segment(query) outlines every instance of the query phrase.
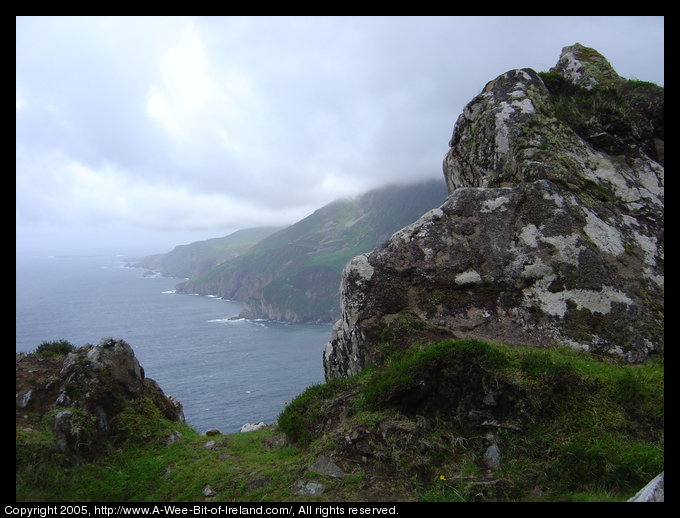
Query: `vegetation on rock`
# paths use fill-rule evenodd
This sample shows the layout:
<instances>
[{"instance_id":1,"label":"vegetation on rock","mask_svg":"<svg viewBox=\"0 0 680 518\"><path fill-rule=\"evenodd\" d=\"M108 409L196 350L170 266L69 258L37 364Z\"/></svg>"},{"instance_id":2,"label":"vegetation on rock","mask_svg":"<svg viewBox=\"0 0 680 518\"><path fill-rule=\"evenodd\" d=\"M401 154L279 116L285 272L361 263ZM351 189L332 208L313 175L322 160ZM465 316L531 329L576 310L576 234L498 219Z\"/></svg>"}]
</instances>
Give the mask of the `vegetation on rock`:
<instances>
[{"instance_id":1,"label":"vegetation on rock","mask_svg":"<svg viewBox=\"0 0 680 518\"><path fill-rule=\"evenodd\" d=\"M658 358L633 367L610 357L600 357L566 348L538 349L534 347L511 346L468 339L392 348L378 366L371 366L355 377L335 379L324 385L311 387L284 410L279 421L280 428L299 443L315 451L328 451L339 465L393 473L395 478L413 483L412 488L423 499L483 500L487 501L536 500L626 499L663 469L664 434L663 429L663 360ZM493 444L500 452L500 467L491 471L485 463L484 454Z\"/></svg>"},{"instance_id":2,"label":"vegetation on rock","mask_svg":"<svg viewBox=\"0 0 680 518\"><path fill-rule=\"evenodd\" d=\"M634 366L609 357L599 357L565 348L541 349L469 340L414 343L411 348L385 346L381 364L370 367L357 376L310 387L284 409L277 424L253 432L205 437L181 422L168 420L148 398L134 398L111 423L115 432L99 456L88 461L74 464L57 446L52 421L57 408L41 413L37 399L17 415L16 437L17 501L195 501L203 499L202 491L208 484L214 491L211 501L514 501L625 500L663 469L664 436L663 425L664 386L663 359L659 357ZM322 453L345 472L344 478L332 478L315 473L311 468ZM96 426L92 415L80 409L70 408L83 437ZM302 495L297 489L300 481L320 483L325 489L321 495ZM491 470L484 456L494 444L499 454L498 466ZM279 440L284 431L290 440Z\"/></svg>"}]
</instances>

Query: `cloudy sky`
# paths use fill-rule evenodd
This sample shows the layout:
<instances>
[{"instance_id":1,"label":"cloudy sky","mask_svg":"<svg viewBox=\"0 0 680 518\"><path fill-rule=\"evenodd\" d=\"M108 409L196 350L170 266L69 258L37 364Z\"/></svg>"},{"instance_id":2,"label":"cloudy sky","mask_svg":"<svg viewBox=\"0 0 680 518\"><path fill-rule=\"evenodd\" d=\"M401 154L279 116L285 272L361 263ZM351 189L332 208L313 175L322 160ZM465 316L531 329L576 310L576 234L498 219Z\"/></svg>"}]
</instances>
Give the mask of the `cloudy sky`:
<instances>
[{"instance_id":1,"label":"cloudy sky","mask_svg":"<svg viewBox=\"0 0 680 518\"><path fill-rule=\"evenodd\" d=\"M19 17L16 21L16 223L18 252L76 253L104 251L131 254L166 252L178 244L226 235L240 228L294 223L330 201L390 183L442 177L441 165L457 116L486 83L508 69L530 67L543 72L556 63L562 47L576 42L595 48L606 56L620 75L664 84L664 17L272 17L167 17L119 18Z\"/></svg>"}]
</instances>

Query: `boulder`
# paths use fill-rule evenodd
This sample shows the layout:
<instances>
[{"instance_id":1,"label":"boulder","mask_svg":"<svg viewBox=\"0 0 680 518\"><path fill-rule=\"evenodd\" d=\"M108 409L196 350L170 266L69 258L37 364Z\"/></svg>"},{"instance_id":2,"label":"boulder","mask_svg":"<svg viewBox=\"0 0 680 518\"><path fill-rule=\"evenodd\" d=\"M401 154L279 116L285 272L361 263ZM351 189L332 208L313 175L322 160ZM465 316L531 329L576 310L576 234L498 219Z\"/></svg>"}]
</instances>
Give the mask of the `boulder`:
<instances>
[{"instance_id":1,"label":"boulder","mask_svg":"<svg viewBox=\"0 0 680 518\"><path fill-rule=\"evenodd\" d=\"M326 379L357 374L367 363L381 361L378 345L388 336L396 342L419 331L447 338L473 338L534 346L564 345L583 350L613 354L635 363L663 349L664 271L664 167L648 151L647 143L628 137L627 155L612 155L596 147L560 118L554 99L540 75L530 69L511 70L487 84L483 91L468 104L457 121L443 167L450 194L444 204L393 235L383 246L350 260L343 271L341 287L341 316L323 353ZM570 52L572 63L589 55L604 67L596 52ZM590 68L582 63L580 80ZM388 333L402 323L401 333ZM574 70L576 65L555 70Z\"/></svg>"},{"instance_id":2,"label":"boulder","mask_svg":"<svg viewBox=\"0 0 680 518\"><path fill-rule=\"evenodd\" d=\"M181 402L166 396L155 381L147 378L130 345L121 339L104 338L95 346L89 344L75 350L66 357L59 376L59 392L54 404L63 409L54 416L54 428L58 446L68 457L77 462L94 457L112 437L118 434L116 427L116 417L136 401L143 406L145 401L157 410L161 416L171 421L184 421Z\"/></svg>"},{"instance_id":3,"label":"boulder","mask_svg":"<svg viewBox=\"0 0 680 518\"><path fill-rule=\"evenodd\" d=\"M653 479L634 496L627 501L629 502L664 502L664 472L662 472Z\"/></svg>"},{"instance_id":4,"label":"boulder","mask_svg":"<svg viewBox=\"0 0 680 518\"><path fill-rule=\"evenodd\" d=\"M346 475L341 468L336 464L328 457L324 455L319 455L310 469L312 472L323 475L333 478L342 478Z\"/></svg>"},{"instance_id":5,"label":"boulder","mask_svg":"<svg viewBox=\"0 0 680 518\"><path fill-rule=\"evenodd\" d=\"M267 426L267 424L263 422L258 422L260 423L247 423L242 426L239 430L240 433L245 433L254 431Z\"/></svg>"},{"instance_id":6,"label":"boulder","mask_svg":"<svg viewBox=\"0 0 680 518\"><path fill-rule=\"evenodd\" d=\"M607 86L624 81L615 71L607 59L594 49L576 43L576 44L569 46L563 48L557 64L549 71L559 74L575 84L586 89L591 89L600 86Z\"/></svg>"}]
</instances>

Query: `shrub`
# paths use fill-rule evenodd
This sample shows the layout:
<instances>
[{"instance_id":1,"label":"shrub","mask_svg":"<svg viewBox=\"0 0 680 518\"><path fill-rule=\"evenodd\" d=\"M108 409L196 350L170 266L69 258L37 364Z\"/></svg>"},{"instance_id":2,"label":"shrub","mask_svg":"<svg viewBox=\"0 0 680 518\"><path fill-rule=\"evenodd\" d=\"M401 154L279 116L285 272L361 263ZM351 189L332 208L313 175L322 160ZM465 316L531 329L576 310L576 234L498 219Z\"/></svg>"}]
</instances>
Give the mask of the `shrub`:
<instances>
[{"instance_id":1,"label":"shrub","mask_svg":"<svg viewBox=\"0 0 680 518\"><path fill-rule=\"evenodd\" d=\"M65 356L75 350L75 346L66 340L61 339L54 341L41 343L35 350L34 354L42 356Z\"/></svg>"},{"instance_id":2,"label":"shrub","mask_svg":"<svg viewBox=\"0 0 680 518\"><path fill-rule=\"evenodd\" d=\"M133 443L149 443L158 442L164 439L170 432L170 425L163 417L150 398L146 397L142 397L132 401L113 419L112 428L114 431L114 440L118 443L128 442Z\"/></svg>"}]
</instances>

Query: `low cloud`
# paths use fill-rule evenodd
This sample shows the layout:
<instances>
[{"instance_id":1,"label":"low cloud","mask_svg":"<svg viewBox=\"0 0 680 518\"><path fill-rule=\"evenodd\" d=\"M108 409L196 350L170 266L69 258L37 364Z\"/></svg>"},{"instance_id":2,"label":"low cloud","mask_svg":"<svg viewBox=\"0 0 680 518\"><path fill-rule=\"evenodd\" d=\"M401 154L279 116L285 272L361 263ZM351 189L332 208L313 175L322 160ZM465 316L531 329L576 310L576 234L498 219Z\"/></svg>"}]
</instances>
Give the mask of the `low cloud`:
<instances>
[{"instance_id":1,"label":"low cloud","mask_svg":"<svg viewBox=\"0 0 680 518\"><path fill-rule=\"evenodd\" d=\"M181 244L178 239L214 237L243 227L290 224L335 199L389 183L441 177L441 164L457 115L487 81L511 68L532 67L544 71L556 62L562 47L577 41L599 49L622 75L663 83L663 17L432 17L117 18L21 17L17 19L17 132L17 244L23 236L72 243L82 231L83 241L94 248L97 237L123 245L135 234L160 237L144 240L150 246Z\"/></svg>"}]
</instances>

